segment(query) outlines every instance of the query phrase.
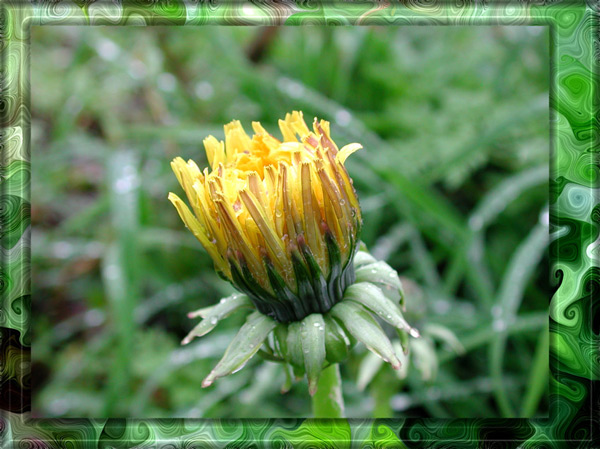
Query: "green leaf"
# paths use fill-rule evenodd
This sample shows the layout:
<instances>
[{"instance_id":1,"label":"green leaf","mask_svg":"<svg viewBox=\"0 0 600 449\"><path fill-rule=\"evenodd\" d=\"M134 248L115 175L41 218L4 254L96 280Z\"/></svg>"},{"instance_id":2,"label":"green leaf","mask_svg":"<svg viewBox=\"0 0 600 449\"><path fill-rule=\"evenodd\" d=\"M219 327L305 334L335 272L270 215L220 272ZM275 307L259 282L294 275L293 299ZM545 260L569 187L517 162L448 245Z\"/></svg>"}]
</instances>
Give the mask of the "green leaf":
<instances>
[{"instance_id":1,"label":"green leaf","mask_svg":"<svg viewBox=\"0 0 600 449\"><path fill-rule=\"evenodd\" d=\"M319 377L325 360L325 323L321 314L316 313L308 316L301 322L301 344L304 355L304 364L308 378L309 390L311 396L315 394Z\"/></svg>"},{"instance_id":2,"label":"green leaf","mask_svg":"<svg viewBox=\"0 0 600 449\"><path fill-rule=\"evenodd\" d=\"M394 369L400 369L400 363L394 351L388 338L379 325L370 314L360 305L351 301L342 301L331 309L331 314L340 321L345 328L358 340L365 344L367 348L379 356L385 361L391 364Z\"/></svg>"},{"instance_id":3,"label":"green leaf","mask_svg":"<svg viewBox=\"0 0 600 449\"><path fill-rule=\"evenodd\" d=\"M202 385L203 388L211 385L215 379L229 375L241 369L250 358L256 354L265 339L277 324L274 320L258 312L254 312L248 316L245 324L242 326L228 347L223 357L207 377L203 380Z\"/></svg>"},{"instance_id":4,"label":"green leaf","mask_svg":"<svg viewBox=\"0 0 600 449\"><path fill-rule=\"evenodd\" d=\"M190 332L182 341L183 345L190 343L195 337L199 337L205 335L215 328L219 321L229 316L234 312L242 308L247 307L252 308L253 306L248 296L243 294L236 293L224 298L222 298L219 303L213 306L197 310L188 314L189 319L200 316L204 319L197 325Z\"/></svg>"},{"instance_id":5,"label":"green leaf","mask_svg":"<svg viewBox=\"0 0 600 449\"><path fill-rule=\"evenodd\" d=\"M344 299L354 301L367 308L384 320L391 324L395 327L401 329L406 330L415 338L419 337L419 332L410 326L403 316L398 306L389 299L385 297L380 288L368 282L359 282L347 288L345 292Z\"/></svg>"}]
</instances>

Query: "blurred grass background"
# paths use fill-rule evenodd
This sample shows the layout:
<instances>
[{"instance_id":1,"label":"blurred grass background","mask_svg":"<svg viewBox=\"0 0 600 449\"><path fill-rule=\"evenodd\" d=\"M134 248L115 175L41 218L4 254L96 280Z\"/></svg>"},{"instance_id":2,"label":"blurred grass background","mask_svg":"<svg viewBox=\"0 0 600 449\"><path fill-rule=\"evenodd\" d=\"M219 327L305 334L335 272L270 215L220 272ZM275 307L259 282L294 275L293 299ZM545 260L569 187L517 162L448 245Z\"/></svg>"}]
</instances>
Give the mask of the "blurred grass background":
<instances>
[{"instance_id":1,"label":"blurred grass background","mask_svg":"<svg viewBox=\"0 0 600 449\"><path fill-rule=\"evenodd\" d=\"M213 333L183 348L178 344L194 324L185 313L213 303L232 289L215 275L209 257L182 224L166 197L169 190L181 193L168 164L173 157L193 158L201 167L207 165L201 141L209 134L223 138L222 124L236 118L247 126L256 119L277 135L276 120L294 108L330 121L337 145L358 141L365 146L346 163L361 201L364 218L363 239L375 256L387 260L403 277L408 295L409 321L421 329L451 328L466 352L461 355L432 338L428 365L413 364L402 382L387 367L374 374L365 392L357 388L357 377L364 372L365 349L358 347L342 369L348 417L422 416L451 417L544 416L547 412L548 357L547 308L550 295L548 253L548 32L542 27L290 27L286 28L208 27L188 28L34 27L32 31L32 161L33 379L35 416L233 417L244 418L310 416L310 406L305 380L281 396L284 373L279 365L254 358L246 368L203 391L199 383L219 359L244 317L234 315Z\"/></svg>"}]
</instances>

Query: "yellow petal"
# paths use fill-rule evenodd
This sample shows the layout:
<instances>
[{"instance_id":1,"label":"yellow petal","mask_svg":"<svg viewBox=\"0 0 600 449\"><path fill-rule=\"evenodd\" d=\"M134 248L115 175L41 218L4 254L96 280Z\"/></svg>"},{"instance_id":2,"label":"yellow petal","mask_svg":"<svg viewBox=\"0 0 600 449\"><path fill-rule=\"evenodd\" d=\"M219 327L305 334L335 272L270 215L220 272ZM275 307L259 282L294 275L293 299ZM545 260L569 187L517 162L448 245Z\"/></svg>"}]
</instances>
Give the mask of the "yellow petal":
<instances>
[{"instance_id":1,"label":"yellow petal","mask_svg":"<svg viewBox=\"0 0 600 449\"><path fill-rule=\"evenodd\" d=\"M336 156L336 160L339 160L343 165L348 156L349 156L353 153L363 148L361 144L357 143L353 143L345 146L340 150L339 151Z\"/></svg>"}]
</instances>

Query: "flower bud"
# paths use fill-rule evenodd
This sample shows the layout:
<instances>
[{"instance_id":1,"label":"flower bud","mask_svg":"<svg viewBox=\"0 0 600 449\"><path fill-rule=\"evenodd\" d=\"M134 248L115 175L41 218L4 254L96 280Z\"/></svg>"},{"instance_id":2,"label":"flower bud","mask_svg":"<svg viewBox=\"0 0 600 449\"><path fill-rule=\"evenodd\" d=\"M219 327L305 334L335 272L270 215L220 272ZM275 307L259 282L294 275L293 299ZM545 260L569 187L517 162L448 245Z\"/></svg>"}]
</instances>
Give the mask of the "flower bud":
<instances>
[{"instance_id":1,"label":"flower bud","mask_svg":"<svg viewBox=\"0 0 600 449\"><path fill-rule=\"evenodd\" d=\"M213 259L216 269L240 291L246 294L260 312L282 323L300 320L313 313L325 313L342 299L346 287L354 282L355 276L352 260L356 250L361 226L361 212L356 194L344 165L346 158L362 146L355 143L339 149L330 137L329 122L314 120L312 131L307 127L300 112L292 112L279 122L283 142L272 136L257 122L253 122L254 136L248 136L239 121L234 121L225 126L225 143L211 136L204 140L207 157L212 170L201 171L193 161L184 162L181 158L174 159L171 166L187 196L191 209L174 193L169 195L181 218L198 239Z\"/></svg>"}]
</instances>

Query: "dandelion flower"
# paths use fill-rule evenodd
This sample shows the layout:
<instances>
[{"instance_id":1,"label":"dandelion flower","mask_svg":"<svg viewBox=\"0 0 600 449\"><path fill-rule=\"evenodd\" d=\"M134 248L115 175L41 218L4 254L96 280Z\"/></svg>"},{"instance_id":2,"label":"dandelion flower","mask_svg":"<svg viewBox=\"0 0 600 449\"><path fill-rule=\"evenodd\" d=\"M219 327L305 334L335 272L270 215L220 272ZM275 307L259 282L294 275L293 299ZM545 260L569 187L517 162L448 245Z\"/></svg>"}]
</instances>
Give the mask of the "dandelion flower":
<instances>
[{"instance_id":1,"label":"dandelion flower","mask_svg":"<svg viewBox=\"0 0 600 449\"><path fill-rule=\"evenodd\" d=\"M352 181L344 165L349 155L363 147L356 142L339 149L332 138L328 121L314 119L311 131L306 124L301 112L294 111L278 122L283 141L269 134L258 122L251 123L255 134L250 138L238 120L225 125L225 142L210 136L203 141L210 168L200 169L192 160L174 159L171 166L186 195L190 207L176 194L170 192L169 197L186 226L196 237L211 257L217 272L241 293L223 299L217 305L191 313L204 319L184 340L184 344L211 331L221 319L241 308L254 309L219 363L204 381L202 386L208 386L216 379L238 370L264 345L263 355L290 364L298 377L308 374L310 392L314 393L319 374L324 367L343 360L357 339L397 369L400 363L391 344L372 314L390 323L402 331L416 333L403 318L399 305L402 295L397 273L386 264L375 260L366 251L358 251L362 222L360 206Z\"/></svg>"}]
</instances>

